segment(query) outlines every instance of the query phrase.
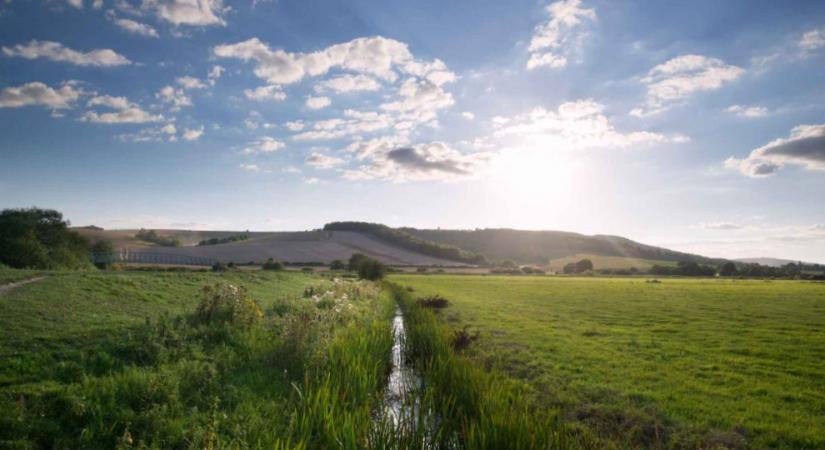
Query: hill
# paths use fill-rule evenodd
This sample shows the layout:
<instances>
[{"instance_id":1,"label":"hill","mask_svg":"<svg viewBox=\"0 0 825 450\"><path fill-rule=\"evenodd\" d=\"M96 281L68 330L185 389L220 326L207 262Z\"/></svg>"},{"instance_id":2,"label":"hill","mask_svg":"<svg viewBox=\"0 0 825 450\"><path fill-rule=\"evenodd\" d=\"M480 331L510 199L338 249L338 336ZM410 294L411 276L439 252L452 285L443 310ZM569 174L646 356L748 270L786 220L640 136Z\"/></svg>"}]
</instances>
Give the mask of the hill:
<instances>
[{"instance_id":1,"label":"hill","mask_svg":"<svg viewBox=\"0 0 825 450\"><path fill-rule=\"evenodd\" d=\"M545 264L550 260L555 260L580 254L649 260L655 262L666 262L691 261L699 263L716 265L724 261L643 244L623 237L607 235L598 235L590 236L572 232L554 231L535 231L508 229L453 230L431 229L400 228L405 232L421 239L454 246L467 251L479 253L492 261L511 260L520 264Z\"/></svg>"},{"instance_id":2,"label":"hill","mask_svg":"<svg viewBox=\"0 0 825 450\"><path fill-rule=\"evenodd\" d=\"M742 263L751 264L758 264L767 266L772 267L780 267L784 266L788 264L797 264L799 261L785 259L765 257L760 257L756 258L740 258L733 261ZM812 263L803 263L806 264L814 264Z\"/></svg>"}]
</instances>

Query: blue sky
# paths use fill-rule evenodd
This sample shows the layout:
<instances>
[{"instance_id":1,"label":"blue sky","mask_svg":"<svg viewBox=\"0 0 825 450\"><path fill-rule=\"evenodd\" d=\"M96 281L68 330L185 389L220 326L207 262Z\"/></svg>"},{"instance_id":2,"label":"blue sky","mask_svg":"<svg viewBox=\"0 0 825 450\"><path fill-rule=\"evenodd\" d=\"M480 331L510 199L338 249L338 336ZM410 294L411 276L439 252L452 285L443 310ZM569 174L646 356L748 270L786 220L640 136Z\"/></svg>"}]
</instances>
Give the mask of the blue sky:
<instances>
[{"instance_id":1,"label":"blue sky","mask_svg":"<svg viewBox=\"0 0 825 450\"><path fill-rule=\"evenodd\" d=\"M61 210L74 224L119 227L279 230L311 229L333 220L369 220L394 225L455 228L505 227L615 234L676 249L723 257L773 256L825 262L825 3L758 1L635 2L631 1L382 1L58 0L44 1L0 0L0 207L44 206Z\"/></svg>"}]
</instances>

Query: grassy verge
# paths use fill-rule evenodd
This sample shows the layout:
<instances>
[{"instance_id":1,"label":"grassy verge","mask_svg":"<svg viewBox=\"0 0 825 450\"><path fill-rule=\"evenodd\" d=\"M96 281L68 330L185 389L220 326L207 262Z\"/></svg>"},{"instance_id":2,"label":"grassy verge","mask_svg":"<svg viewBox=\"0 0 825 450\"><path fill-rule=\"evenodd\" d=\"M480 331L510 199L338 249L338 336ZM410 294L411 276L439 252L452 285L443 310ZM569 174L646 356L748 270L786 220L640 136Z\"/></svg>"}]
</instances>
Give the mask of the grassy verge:
<instances>
[{"instance_id":1,"label":"grassy verge","mask_svg":"<svg viewBox=\"0 0 825 450\"><path fill-rule=\"evenodd\" d=\"M498 277L392 275L391 281L414 288L416 298L438 294L449 300L449 306L438 313L439 325L453 332L467 329L478 338L465 353L480 367L488 367L527 384L530 397L545 408L562 410L569 425L602 440L603 447L664 448L822 448L825 444L825 333L825 284L797 281L731 280L666 278L655 284L635 278Z\"/></svg>"},{"instance_id":2,"label":"grassy verge","mask_svg":"<svg viewBox=\"0 0 825 450\"><path fill-rule=\"evenodd\" d=\"M392 336L388 318L394 303L371 283L327 279L297 274L125 273L60 273L43 281L47 286L27 285L0 300L2 329L3 381L0 385L0 448L246 448L332 448L346 442L347 448L363 448L372 435L371 416L384 382Z\"/></svg>"},{"instance_id":3,"label":"grassy verge","mask_svg":"<svg viewBox=\"0 0 825 450\"><path fill-rule=\"evenodd\" d=\"M529 394L529 386L494 371L487 371L456 350L456 335L451 335L438 321L433 312L419 306L408 291L397 285L388 282L387 286L403 309L407 328L406 347L408 355L422 376L424 388L419 411L432 411L434 418L420 417L429 429L425 431L434 448L521 449L588 448L588 442L576 438L564 430L555 411L536 407Z\"/></svg>"}]
</instances>

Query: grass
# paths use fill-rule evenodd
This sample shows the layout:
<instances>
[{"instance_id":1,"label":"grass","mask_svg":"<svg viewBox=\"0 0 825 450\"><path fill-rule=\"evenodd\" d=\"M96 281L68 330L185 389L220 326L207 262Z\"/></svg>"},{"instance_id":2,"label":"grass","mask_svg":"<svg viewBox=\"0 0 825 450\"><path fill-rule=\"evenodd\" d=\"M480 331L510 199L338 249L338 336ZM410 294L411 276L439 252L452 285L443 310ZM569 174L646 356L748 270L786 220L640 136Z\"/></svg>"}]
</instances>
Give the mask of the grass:
<instances>
[{"instance_id":1,"label":"grass","mask_svg":"<svg viewBox=\"0 0 825 450\"><path fill-rule=\"evenodd\" d=\"M10 283L23 280L29 278L33 277L38 275L38 272L33 270L21 270L11 269L1 264L0 265L0 287L4 284Z\"/></svg>"},{"instance_id":2,"label":"grass","mask_svg":"<svg viewBox=\"0 0 825 450\"><path fill-rule=\"evenodd\" d=\"M602 440L604 446L690 448L722 446L732 448L825 448L825 284L788 281L772 281L664 279L659 285L632 278L510 277L392 275L392 281L414 288L414 296L443 295L451 305L438 313L442 327L448 330L468 329L481 335L466 353L478 366L502 372L526 384L531 400L549 409L559 408L577 432Z\"/></svg>"},{"instance_id":3,"label":"grass","mask_svg":"<svg viewBox=\"0 0 825 450\"><path fill-rule=\"evenodd\" d=\"M346 442L352 448L363 447L372 432L372 410L381 394L392 336L388 318L394 304L371 283L328 279L311 275L257 272L200 273L178 272L55 272L40 283L24 286L0 297L0 448L331 448L335 442Z\"/></svg>"},{"instance_id":4,"label":"grass","mask_svg":"<svg viewBox=\"0 0 825 450\"><path fill-rule=\"evenodd\" d=\"M665 261L628 257L595 255L585 254L577 254L570 256L549 260L548 265L548 271L561 272L566 264L578 262L583 259L589 259L593 262L594 270L609 269L622 269L627 270L634 267L642 271L648 271L653 265L674 266L677 264L672 261Z\"/></svg>"}]
</instances>

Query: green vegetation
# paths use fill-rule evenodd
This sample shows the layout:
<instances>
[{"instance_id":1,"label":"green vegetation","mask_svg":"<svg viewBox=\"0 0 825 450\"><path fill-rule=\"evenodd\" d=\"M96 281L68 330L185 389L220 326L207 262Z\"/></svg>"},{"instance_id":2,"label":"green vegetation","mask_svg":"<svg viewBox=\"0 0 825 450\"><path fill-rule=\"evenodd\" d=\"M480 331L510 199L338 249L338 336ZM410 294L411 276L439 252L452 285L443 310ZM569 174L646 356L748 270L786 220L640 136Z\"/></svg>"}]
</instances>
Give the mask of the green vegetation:
<instances>
[{"instance_id":1,"label":"green vegetation","mask_svg":"<svg viewBox=\"0 0 825 450\"><path fill-rule=\"evenodd\" d=\"M279 271L284 269L284 265L281 262L273 260L273 258L269 258L262 266L263 271L264 270L273 271Z\"/></svg>"},{"instance_id":2,"label":"green vegetation","mask_svg":"<svg viewBox=\"0 0 825 450\"><path fill-rule=\"evenodd\" d=\"M440 295L450 303L437 314L444 333L464 331L480 337L464 352L477 366L509 374L510 379L524 382L529 398L548 409L559 409L576 434L601 440L600 447L688 448L825 448L825 333L825 285L815 282L700 279L666 279L658 283L646 283L643 279L603 278L392 275L391 281L410 287L417 296Z\"/></svg>"},{"instance_id":3,"label":"green vegetation","mask_svg":"<svg viewBox=\"0 0 825 450\"><path fill-rule=\"evenodd\" d=\"M62 214L56 211L32 208L28 209L7 209L0 212L0 263L16 268L47 269L78 269L91 267L89 255L90 243L87 239L68 229L69 222L63 220Z\"/></svg>"},{"instance_id":4,"label":"green vegetation","mask_svg":"<svg viewBox=\"0 0 825 450\"><path fill-rule=\"evenodd\" d=\"M199 241L198 246L215 245L236 242L244 241L250 238L246 232L242 234L235 235L219 238L212 238Z\"/></svg>"},{"instance_id":5,"label":"green vegetation","mask_svg":"<svg viewBox=\"0 0 825 450\"><path fill-rule=\"evenodd\" d=\"M564 267L568 264L577 262L583 259L588 259L593 263L594 271L598 272L607 271L611 272L616 271L629 270L633 268L640 272L646 272L654 265L658 264L663 266L674 265L675 263L671 261L655 260L618 256L604 256L589 254L576 254L560 258L553 259L548 262L548 270L555 272L563 272Z\"/></svg>"},{"instance_id":6,"label":"green vegetation","mask_svg":"<svg viewBox=\"0 0 825 450\"><path fill-rule=\"evenodd\" d=\"M405 339L407 356L422 375L425 392L418 400L416 421L431 430L426 438L430 444L427 448L510 449L590 448L586 439L576 439L564 430L555 411L541 407L529 398L529 387L525 383L504 376L496 371L488 372L472 360L460 354L461 346L456 344L456 337L440 326L435 314L429 309L436 305L443 306L437 298L432 303L416 301L408 291L397 285L387 284L404 311L407 334ZM400 448L419 448L422 438L408 443ZM427 412L433 413L436 417L428 417Z\"/></svg>"},{"instance_id":7,"label":"green vegetation","mask_svg":"<svg viewBox=\"0 0 825 450\"><path fill-rule=\"evenodd\" d=\"M235 271L217 274L141 272L79 273L51 272L45 280L0 295L0 448L336 448L363 448L372 434L374 406L381 396L392 338L388 319L393 302L372 283L326 279L298 274ZM308 286L312 286L310 297L299 295Z\"/></svg>"},{"instance_id":8,"label":"green vegetation","mask_svg":"<svg viewBox=\"0 0 825 450\"><path fill-rule=\"evenodd\" d=\"M181 245L179 238L172 236L161 236L154 230L141 229L135 234L135 238L141 240L159 245L159 246L174 247L180 247Z\"/></svg>"},{"instance_id":9,"label":"green vegetation","mask_svg":"<svg viewBox=\"0 0 825 450\"><path fill-rule=\"evenodd\" d=\"M471 264L487 264L486 258L481 254L464 250L456 246L426 240L412 235L400 229L394 229L381 224L362 222L335 222L324 225L324 231L346 231L366 233L386 242L430 256Z\"/></svg>"}]
</instances>

